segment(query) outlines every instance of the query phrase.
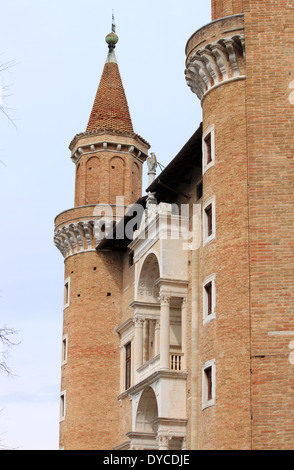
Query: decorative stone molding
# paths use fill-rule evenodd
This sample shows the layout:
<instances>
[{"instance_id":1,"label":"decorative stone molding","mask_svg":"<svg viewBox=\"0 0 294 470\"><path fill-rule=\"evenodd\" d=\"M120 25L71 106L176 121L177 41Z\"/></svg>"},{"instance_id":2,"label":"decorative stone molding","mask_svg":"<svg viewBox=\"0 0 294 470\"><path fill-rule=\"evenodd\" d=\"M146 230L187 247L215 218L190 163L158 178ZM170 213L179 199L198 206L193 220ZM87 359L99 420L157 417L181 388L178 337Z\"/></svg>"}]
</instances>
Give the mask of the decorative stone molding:
<instances>
[{"instance_id":1,"label":"decorative stone molding","mask_svg":"<svg viewBox=\"0 0 294 470\"><path fill-rule=\"evenodd\" d=\"M170 304L171 296L166 294L160 294L159 298L160 300L161 305L170 306Z\"/></svg>"},{"instance_id":2,"label":"decorative stone molding","mask_svg":"<svg viewBox=\"0 0 294 470\"><path fill-rule=\"evenodd\" d=\"M243 74L245 55L245 45L244 36L239 34L234 36L221 39L213 43L206 44L205 46L197 50L190 58L185 71L186 80L188 85L197 96L201 100L210 89L225 82L246 77Z\"/></svg>"},{"instance_id":3,"label":"decorative stone molding","mask_svg":"<svg viewBox=\"0 0 294 470\"><path fill-rule=\"evenodd\" d=\"M136 327L140 328L143 328L144 322L144 318L140 317L135 317L134 320L135 329Z\"/></svg>"},{"instance_id":4,"label":"decorative stone molding","mask_svg":"<svg viewBox=\"0 0 294 470\"><path fill-rule=\"evenodd\" d=\"M57 229L54 235L54 242L56 246L60 251L65 259L66 258L71 255L85 251L90 251L94 250L100 240L95 235L95 230L94 228L97 221L93 220L84 221L68 224L63 226Z\"/></svg>"}]
</instances>

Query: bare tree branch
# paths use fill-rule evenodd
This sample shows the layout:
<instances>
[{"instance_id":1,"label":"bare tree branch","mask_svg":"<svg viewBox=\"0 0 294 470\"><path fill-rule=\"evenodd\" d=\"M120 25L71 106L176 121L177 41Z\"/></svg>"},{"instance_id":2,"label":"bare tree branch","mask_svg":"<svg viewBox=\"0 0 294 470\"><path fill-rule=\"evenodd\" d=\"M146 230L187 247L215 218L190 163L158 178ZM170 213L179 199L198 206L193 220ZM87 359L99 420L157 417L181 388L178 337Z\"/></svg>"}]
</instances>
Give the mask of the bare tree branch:
<instances>
[{"instance_id":1,"label":"bare tree branch","mask_svg":"<svg viewBox=\"0 0 294 470\"><path fill-rule=\"evenodd\" d=\"M3 93L9 89L9 87L8 86L4 86L0 81L0 111L15 128L17 131L16 123L15 125L15 121L16 120L11 117L11 111L14 111L10 108L7 108L4 103L6 98L10 96L10 95ZM0 76L4 74L5 73L12 73L11 70L17 64L14 60L6 62L1 62L0 60Z\"/></svg>"},{"instance_id":2,"label":"bare tree branch","mask_svg":"<svg viewBox=\"0 0 294 470\"><path fill-rule=\"evenodd\" d=\"M16 329L5 327L0 328L0 371L4 372L8 375L11 376L13 375L11 369L8 365L7 362L8 354L8 350L13 346L20 344L20 342L16 342L11 339L10 338L10 337L19 333Z\"/></svg>"}]
</instances>

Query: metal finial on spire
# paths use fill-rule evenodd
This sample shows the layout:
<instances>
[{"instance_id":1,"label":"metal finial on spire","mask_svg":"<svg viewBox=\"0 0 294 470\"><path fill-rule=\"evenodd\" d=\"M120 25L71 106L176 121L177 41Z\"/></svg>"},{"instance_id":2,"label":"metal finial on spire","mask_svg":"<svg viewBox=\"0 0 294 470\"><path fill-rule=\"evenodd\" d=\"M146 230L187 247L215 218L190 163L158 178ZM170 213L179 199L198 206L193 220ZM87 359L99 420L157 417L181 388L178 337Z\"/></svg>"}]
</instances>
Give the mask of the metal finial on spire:
<instances>
[{"instance_id":1,"label":"metal finial on spire","mask_svg":"<svg viewBox=\"0 0 294 470\"><path fill-rule=\"evenodd\" d=\"M112 11L112 33L116 33L116 27L114 15L113 10Z\"/></svg>"},{"instance_id":2,"label":"metal finial on spire","mask_svg":"<svg viewBox=\"0 0 294 470\"><path fill-rule=\"evenodd\" d=\"M112 22L111 33L106 36L106 38L105 38L108 45L110 51L112 51L115 47L118 41L118 37L116 34L116 28L114 16L113 11L112 13Z\"/></svg>"}]
</instances>

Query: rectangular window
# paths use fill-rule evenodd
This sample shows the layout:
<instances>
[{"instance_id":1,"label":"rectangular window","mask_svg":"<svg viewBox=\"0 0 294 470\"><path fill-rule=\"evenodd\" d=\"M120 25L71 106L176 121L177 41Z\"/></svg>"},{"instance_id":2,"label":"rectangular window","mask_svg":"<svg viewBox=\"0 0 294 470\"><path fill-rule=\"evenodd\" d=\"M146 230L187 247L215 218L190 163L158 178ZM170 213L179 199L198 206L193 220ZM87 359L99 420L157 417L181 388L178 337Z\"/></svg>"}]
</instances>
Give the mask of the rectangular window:
<instances>
[{"instance_id":1,"label":"rectangular window","mask_svg":"<svg viewBox=\"0 0 294 470\"><path fill-rule=\"evenodd\" d=\"M65 280L64 287L64 308L65 308L69 306L70 298L70 278L68 278Z\"/></svg>"},{"instance_id":2,"label":"rectangular window","mask_svg":"<svg viewBox=\"0 0 294 470\"><path fill-rule=\"evenodd\" d=\"M204 364L202 371L202 409L204 409L215 404L215 360L213 359Z\"/></svg>"},{"instance_id":3,"label":"rectangular window","mask_svg":"<svg viewBox=\"0 0 294 470\"><path fill-rule=\"evenodd\" d=\"M60 365L64 365L67 361L67 335L65 335L64 337L63 335L62 344L62 364Z\"/></svg>"},{"instance_id":4,"label":"rectangular window","mask_svg":"<svg viewBox=\"0 0 294 470\"><path fill-rule=\"evenodd\" d=\"M65 419L66 409L66 393L64 390L60 395L60 421L64 420Z\"/></svg>"},{"instance_id":5,"label":"rectangular window","mask_svg":"<svg viewBox=\"0 0 294 470\"><path fill-rule=\"evenodd\" d=\"M215 165L215 140L214 127L213 125L206 129L203 133L202 143L203 163L203 169L202 167L203 174L210 168Z\"/></svg>"},{"instance_id":6,"label":"rectangular window","mask_svg":"<svg viewBox=\"0 0 294 470\"><path fill-rule=\"evenodd\" d=\"M212 274L205 279L203 283L203 322L204 324L210 321L215 318L216 314L215 307L216 302L215 285L215 274Z\"/></svg>"},{"instance_id":7,"label":"rectangular window","mask_svg":"<svg viewBox=\"0 0 294 470\"><path fill-rule=\"evenodd\" d=\"M215 197L213 196L203 204L203 245L204 245L215 239L216 229L216 220L215 201Z\"/></svg>"},{"instance_id":8,"label":"rectangular window","mask_svg":"<svg viewBox=\"0 0 294 470\"><path fill-rule=\"evenodd\" d=\"M131 342L125 346L125 389L126 389L130 388L131 384Z\"/></svg>"},{"instance_id":9,"label":"rectangular window","mask_svg":"<svg viewBox=\"0 0 294 470\"><path fill-rule=\"evenodd\" d=\"M206 385L206 400L208 401L212 399L212 366L208 367L204 370Z\"/></svg>"},{"instance_id":10,"label":"rectangular window","mask_svg":"<svg viewBox=\"0 0 294 470\"><path fill-rule=\"evenodd\" d=\"M211 140L211 133L209 133L204 139L205 144L206 148L206 163L207 165L212 161L212 157Z\"/></svg>"},{"instance_id":11,"label":"rectangular window","mask_svg":"<svg viewBox=\"0 0 294 470\"><path fill-rule=\"evenodd\" d=\"M206 297L207 311L207 315L211 315L212 311L212 282L207 283L204 288L205 290Z\"/></svg>"},{"instance_id":12,"label":"rectangular window","mask_svg":"<svg viewBox=\"0 0 294 470\"><path fill-rule=\"evenodd\" d=\"M210 204L209 206L205 208L206 219L207 231L207 235L208 237L212 235L213 226L212 219L212 205Z\"/></svg>"},{"instance_id":13,"label":"rectangular window","mask_svg":"<svg viewBox=\"0 0 294 470\"><path fill-rule=\"evenodd\" d=\"M68 304L69 296L69 284L67 283L65 283L64 288L64 303L67 304Z\"/></svg>"}]
</instances>

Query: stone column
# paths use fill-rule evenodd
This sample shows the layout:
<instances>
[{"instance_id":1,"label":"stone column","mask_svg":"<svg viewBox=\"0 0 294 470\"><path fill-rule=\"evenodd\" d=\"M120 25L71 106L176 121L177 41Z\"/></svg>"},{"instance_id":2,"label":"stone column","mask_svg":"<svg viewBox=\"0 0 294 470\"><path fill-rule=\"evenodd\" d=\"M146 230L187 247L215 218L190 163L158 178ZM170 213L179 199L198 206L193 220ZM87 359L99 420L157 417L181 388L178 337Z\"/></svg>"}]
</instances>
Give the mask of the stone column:
<instances>
[{"instance_id":1,"label":"stone column","mask_svg":"<svg viewBox=\"0 0 294 470\"><path fill-rule=\"evenodd\" d=\"M170 297L164 293L160 297L161 304L160 321L160 369L169 369L170 365L170 350L169 352L170 346Z\"/></svg>"},{"instance_id":2,"label":"stone column","mask_svg":"<svg viewBox=\"0 0 294 470\"><path fill-rule=\"evenodd\" d=\"M147 319L145 319L143 325L143 363L145 363L148 361L149 357L149 320Z\"/></svg>"},{"instance_id":3,"label":"stone column","mask_svg":"<svg viewBox=\"0 0 294 470\"><path fill-rule=\"evenodd\" d=\"M169 450L169 435L159 434L157 439L158 441L158 446L159 450Z\"/></svg>"},{"instance_id":4,"label":"stone column","mask_svg":"<svg viewBox=\"0 0 294 470\"><path fill-rule=\"evenodd\" d=\"M155 356L159 354L160 352L160 320L158 319L156 320L155 329Z\"/></svg>"},{"instance_id":5,"label":"stone column","mask_svg":"<svg viewBox=\"0 0 294 470\"><path fill-rule=\"evenodd\" d=\"M181 314L181 346L183 355L182 360L182 370L186 370L186 344L187 316L187 300L185 296L182 301Z\"/></svg>"},{"instance_id":6,"label":"stone column","mask_svg":"<svg viewBox=\"0 0 294 470\"><path fill-rule=\"evenodd\" d=\"M137 371L137 370L143 363L143 326L144 322L143 318L139 317L135 317L135 321L134 344L134 371L135 383L137 383L138 376Z\"/></svg>"}]
</instances>

